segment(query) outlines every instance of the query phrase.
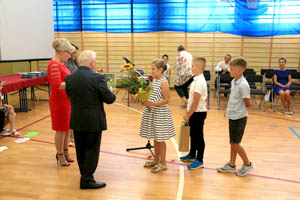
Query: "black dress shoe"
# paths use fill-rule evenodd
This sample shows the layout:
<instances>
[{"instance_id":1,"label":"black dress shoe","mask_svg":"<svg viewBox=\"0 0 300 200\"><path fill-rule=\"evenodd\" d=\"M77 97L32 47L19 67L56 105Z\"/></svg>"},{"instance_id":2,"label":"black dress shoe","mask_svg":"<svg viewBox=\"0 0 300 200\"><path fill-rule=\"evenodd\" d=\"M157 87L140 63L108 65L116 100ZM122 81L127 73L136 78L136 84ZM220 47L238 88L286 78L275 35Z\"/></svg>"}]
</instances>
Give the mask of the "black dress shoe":
<instances>
[{"instance_id":1,"label":"black dress shoe","mask_svg":"<svg viewBox=\"0 0 300 200\"><path fill-rule=\"evenodd\" d=\"M106 186L106 184L101 182L88 182L86 183L81 183L80 185L80 189L96 189L101 188Z\"/></svg>"}]
</instances>

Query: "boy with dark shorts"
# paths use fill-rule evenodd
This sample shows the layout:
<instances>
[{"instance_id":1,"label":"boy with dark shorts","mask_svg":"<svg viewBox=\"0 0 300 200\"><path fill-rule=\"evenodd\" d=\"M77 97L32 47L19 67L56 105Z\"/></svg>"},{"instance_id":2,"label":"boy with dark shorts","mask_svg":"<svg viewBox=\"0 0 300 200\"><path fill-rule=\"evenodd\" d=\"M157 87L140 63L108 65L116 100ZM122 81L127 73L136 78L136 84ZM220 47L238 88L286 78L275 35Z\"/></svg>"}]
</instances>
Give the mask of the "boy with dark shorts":
<instances>
[{"instance_id":1,"label":"boy with dark shorts","mask_svg":"<svg viewBox=\"0 0 300 200\"><path fill-rule=\"evenodd\" d=\"M248 113L246 107L251 107L250 94L250 88L248 83L243 74L247 66L247 62L244 58L240 57L233 59L230 63L230 74L233 78L231 85L231 91L226 111L226 117L229 118L229 130L231 151L230 158L230 162L226 163L223 167L217 169L218 172L223 172L236 173L237 176L244 176L254 169L254 165L250 162L244 149L240 144L241 143L244 132L246 126ZM236 165L235 165L237 154L240 156L243 161L243 166L236 172Z\"/></svg>"}]
</instances>

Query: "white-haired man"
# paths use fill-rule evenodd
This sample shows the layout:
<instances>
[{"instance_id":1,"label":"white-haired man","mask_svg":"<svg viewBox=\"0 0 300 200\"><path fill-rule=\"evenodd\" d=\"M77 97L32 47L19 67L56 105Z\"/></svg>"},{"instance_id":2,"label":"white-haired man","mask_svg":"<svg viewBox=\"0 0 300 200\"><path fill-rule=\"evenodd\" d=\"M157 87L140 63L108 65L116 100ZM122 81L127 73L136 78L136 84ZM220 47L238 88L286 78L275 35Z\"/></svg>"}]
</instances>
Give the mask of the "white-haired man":
<instances>
[{"instance_id":1,"label":"white-haired man","mask_svg":"<svg viewBox=\"0 0 300 200\"><path fill-rule=\"evenodd\" d=\"M96 53L89 50L84 50L79 57L79 66L77 71L66 77L65 81L66 83L66 92L71 102L71 113L70 128L74 130L74 135L77 159L81 176L80 183L80 189L95 189L105 187L105 183L95 181L93 176L98 164L100 147L101 141L102 131L107 129L105 113L103 103L112 104L116 99L115 95L111 92L107 86L106 80L103 75L95 73L93 70L96 64Z\"/></svg>"}]
</instances>

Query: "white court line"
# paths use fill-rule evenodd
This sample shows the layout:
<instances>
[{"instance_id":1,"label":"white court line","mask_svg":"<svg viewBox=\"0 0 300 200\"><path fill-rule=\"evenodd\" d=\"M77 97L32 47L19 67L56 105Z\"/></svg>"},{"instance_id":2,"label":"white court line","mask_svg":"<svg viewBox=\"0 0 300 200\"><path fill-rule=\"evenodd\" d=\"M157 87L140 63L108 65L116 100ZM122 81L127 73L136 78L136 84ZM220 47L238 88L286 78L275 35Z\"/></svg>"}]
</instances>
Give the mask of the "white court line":
<instances>
[{"instance_id":1,"label":"white court line","mask_svg":"<svg viewBox=\"0 0 300 200\"><path fill-rule=\"evenodd\" d=\"M180 173L179 180L179 184L177 193L177 197L176 200L180 200L182 199L184 184L184 168L183 166L179 166ZM171 141L175 149L178 156L178 161L181 156L181 154L178 150L178 146L174 138L171 138ZM130 107L124 105L119 103L114 103L116 104L123 107L131 110L136 112L140 114L144 114L142 112L134 108Z\"/></svg>"}]
</instances>

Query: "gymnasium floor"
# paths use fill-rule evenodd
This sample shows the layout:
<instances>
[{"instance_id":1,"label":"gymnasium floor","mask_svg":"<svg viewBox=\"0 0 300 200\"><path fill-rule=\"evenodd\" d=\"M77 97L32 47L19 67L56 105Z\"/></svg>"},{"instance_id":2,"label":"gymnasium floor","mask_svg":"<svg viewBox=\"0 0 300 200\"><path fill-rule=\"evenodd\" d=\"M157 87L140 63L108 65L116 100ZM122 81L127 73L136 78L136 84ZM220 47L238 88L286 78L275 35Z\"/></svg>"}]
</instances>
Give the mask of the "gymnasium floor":
<instances>
[{"instance_id":1,"label":"gymnasium floor","mask_svg":"<svg viewBox=\"0 0 300 200\"><path fill-rule=\"evenodd\" d=\"M131 102L129 108L122 98L125 91L119 91L116 103L105 106L108 120L108 130L103 133L99 165L95 175L96 180L106 182L107 188L95 190L79 190L79 173L76 161L69 167L58 166L55 159L54 132L51 128L51 120L47 101L29 102L32 111L25 113L17 113L16 125L22 136L30 132L39 132L28 141L23 143L15 143L16 137L0 137L0 146L7 146L8 150L0 152L0 200L72 200L117 199L132 200L145 199L149 200L176 199L279 199L300 199L300 113L298 100L294 99L294 115L288 116L270 110L270 103L266 104L266 112L260 111L256 103L250 110L245 134L242 144L246 150L250 159L254 163L256 170L246 177L238 177L233 174L221 174L216 172L216 168L225 164L229 160L228 122L224 115L227 99L222 98L221 109L216 110L216 100L211 93L211 107L208 112L204 130L206 145L204 157L205 169L187 170L186 164L179 161L178 158L181 154L176 150L177 137L167 142L167 152L168 170L157 174L152 173L143 167L144 162L152 154L147 150L126 152L126 148L144 146L147 141L139 137L139 130L143 107L138 102ZM177 134L185 110L180 105L180 99L172 89L170 105ZM9 103L18 106L18 96L9 95ZM47 93L37 91L37 98L47 98ZM75 158L75 149L70 147L70 154ZM241 161L238 157L237 166L241 166ZM278 104L275 109L281 110Z\"/></svg>"}]
</instances>

